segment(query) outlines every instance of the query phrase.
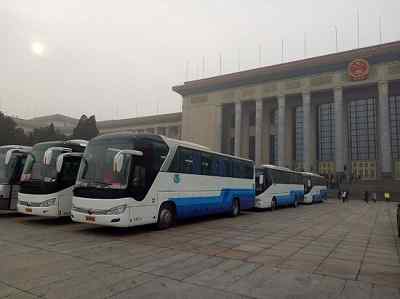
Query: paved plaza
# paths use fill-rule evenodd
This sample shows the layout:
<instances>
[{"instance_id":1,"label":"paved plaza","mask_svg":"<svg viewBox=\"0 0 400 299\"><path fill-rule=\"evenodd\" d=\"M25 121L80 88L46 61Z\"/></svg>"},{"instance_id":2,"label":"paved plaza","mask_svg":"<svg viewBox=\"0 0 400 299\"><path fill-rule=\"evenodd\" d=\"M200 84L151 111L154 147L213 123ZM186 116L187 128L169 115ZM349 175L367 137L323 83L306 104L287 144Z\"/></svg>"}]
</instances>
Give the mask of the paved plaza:
<instances>
[{"instance_id":1,"label":"paved plaza","mask_svg":"<svg viewBox=\"0 0 400 299\"><path fill-rule=\"evenodd\" d=\"M70 223L67 219L48 219L5 213L0 214L0 298L180 298L400 298L400 277L399 240L396 230L396 204L380 202L367 204L361 201L351 201L344 204L332 199L325 203L273 211L245 212L238 218L213 217L178 224L175 228L165 231L157 231L150 226L127 229L117 229Z\"/></svg>"}]
</instances>

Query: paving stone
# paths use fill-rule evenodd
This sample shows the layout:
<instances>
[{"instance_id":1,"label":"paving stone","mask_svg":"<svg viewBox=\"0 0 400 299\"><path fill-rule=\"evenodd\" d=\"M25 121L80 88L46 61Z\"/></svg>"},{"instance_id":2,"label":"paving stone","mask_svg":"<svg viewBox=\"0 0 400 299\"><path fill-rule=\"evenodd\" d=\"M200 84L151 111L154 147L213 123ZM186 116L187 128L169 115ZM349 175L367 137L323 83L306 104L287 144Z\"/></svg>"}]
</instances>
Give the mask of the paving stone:
<instances>
[{"instance_id":1,"label":"paving stone","mask_svg":"<svg viewBox=\"0 0 400 299\"><path fill-rule=\"evenodd\" d=\"M358 262L349 261L329 258L323 262L316 271L316 273L334 276L339 278L355 280L358 272L360 268L360 263Z\"/></svg>"},{"instance_id":2,"label":"paving stone","mask_svg":"<svg viewBox=\"0 0 400 299\"><path fill-rule=\"evenodd\" d=\"M222 298L220 299L228 298L233 299L246 298L243 296L234 294L209 288L172 280L163 278L160 279L151 281L151 282L143 284L135 288L125 291L114 296L111 298L158 298L163 299L174 298L185 298L189 299L206 298Z\"/></svg>"},{"instance_id":3,"label":"paving stone","mask_svg":"<svg viewBox=\"0 0 400 299\"><path fill-rule=\"evenodd\" d=\"M377 264L367 263L363 263L359 276L359 280L368 282L373 283L377 285L383 285L400 288L400 266L392 266Z\"/></svg>"}]
</instances>

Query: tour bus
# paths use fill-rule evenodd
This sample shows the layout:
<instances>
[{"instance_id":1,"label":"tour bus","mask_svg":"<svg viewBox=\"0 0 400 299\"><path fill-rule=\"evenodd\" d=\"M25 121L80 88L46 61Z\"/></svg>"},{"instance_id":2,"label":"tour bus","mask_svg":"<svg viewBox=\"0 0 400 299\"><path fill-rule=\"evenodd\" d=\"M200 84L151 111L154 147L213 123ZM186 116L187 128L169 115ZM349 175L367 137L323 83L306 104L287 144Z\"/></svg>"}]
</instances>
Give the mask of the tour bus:
<instances>
[{"instance_id":1,"label":"tour bus","mask_svg":"<svg viewBox=\"0 0 400 299\"><path fill-rule=\"evenodd\" d=\"M302 202L310 204L310 203L321 202L327 199L327 182L325 178L315 173L303 172L302 174L304 178L304 198Z\"/></svg>"},{"instance_id":2,"label":"tour bus","mask_svg":"<svg viewBox=\"0 0 400 299\"><path fill-rule=\"evenodd\" d=\"M21 178L21 187L18 196L18 202L17 207L19 212L24 214L55 217L70 216L72 201L72 188L75 183L80 164L80 161L88 141L80 140L70 140L68 141L56 141L39 143L33 146L32 151L27 158Z\"/></svg>"},{"instance_id":3,"label":"tour bus","mask_svg":"<svg viewBox=\"0 0 400 299\"><path fill-rule=\"evenodd\" d=\"M214 152L206 147L153 134L135 134L127 132L101 135L90 141L83 157L74 191L71 220L78 222L120 227L127 227L148 224L157 224L158 229L165 229L171 226L179 219L223 213L238 217L241 210L253 208L255 195L254 190L254 165L252 161Z\"/></svg>"},{"instance_id":4,"label":"tour bus","mask_svg":"<svg viewBox=\"0 0 400 299\"><path fill-rule=\"evenodd\" d=\"M274 209L281 206L290 206L297 207L298 203L302 201L304 194L304 184L302 175L295 171L282 167L271 165L263 165L256 169L256 194L255 207L263 209L267 208Z\"/></svg>"},{"instance_id":5,"label":"tour bus","mask_svg":"<svg viewBox=\"0 0 400 299\"><path fill-rule=\"evenodd\" d=\"M18 194L20 186L20 180L23 168L26 160L27 154L31 151L31 147L22 146L16 145L8 145L6 146L0 146L0 210L16 210L17 206Z\"/></svg>"}]
</instances>

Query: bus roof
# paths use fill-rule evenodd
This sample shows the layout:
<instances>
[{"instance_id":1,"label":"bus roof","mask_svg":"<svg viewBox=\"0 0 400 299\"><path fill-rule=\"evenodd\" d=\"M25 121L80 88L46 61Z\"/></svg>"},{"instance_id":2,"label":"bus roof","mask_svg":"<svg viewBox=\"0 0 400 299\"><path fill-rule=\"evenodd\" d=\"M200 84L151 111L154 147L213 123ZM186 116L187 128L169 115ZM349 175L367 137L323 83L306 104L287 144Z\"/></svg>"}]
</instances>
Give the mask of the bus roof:
<instances>
[{"instance_id":1,"label":"bus roof","mask_svg":"<svg viewBox=\"0 0 400 299\"><path fill-rule=\"evenodd\" d=\"M297 173L299 173L293 170L285 167L284 167L273 165L268 164L264 164L259 167L256 168L266 168L279 170L284 171Z\"/></svg>"},{"instance_id":2,"label":"bus roof","mask_svg":"<svg viewBox=\"0 0 400 299\"><path fill-rule=\"evenodd\" d=\"M15 145L2 145L4 146L0 146L0 149L25 149L27 150L32 148L31 146L27 146Z\"/></svg>"},{"instance_id":3,"label":"bus roof","mask_svg":"<svg viewBox=\"0 0 400 299\"><path fill-rule=\"evenodd\" d=\"M252 160L240 157L230 155L214 151L209 148L205 146L190 142L178 140L160 135L159 136L164 139L167 144L173 144L177 146L182 146L188 148L200 150L206 152L215 154L229 158L231 158L246 161L253 163L254 163Z\"/></svg>"},{"instance_id":4,"label":"bus roof","mask_svg":"<svg viewBox=\"0 0 400 299\"><path fill-rule=\"evenodd\" d=\"M121 132L109 133L101 135L91 140L107 138L112 138L113 136L118 137L126 138L133 137L140 137L156 139L161 140L168 144L168 145L181 146L188 148L216 154L227 157L254 163L252 160L247 159L217 152L213 151L209 148L205 146L190 142L186 141L183 141L172 138L157 134L145 133L135 133L127 131L125 132Z\"/></svg>"},{"instance_id":5,"label":"bus roof","mask_svg":"<svg viewBox=\"0 0 400 299\"><path fill-rule=\"evenodd\" d=\"M301 172L302 175L314 176L317 177L324 178L324 177L318 174L309 172Z\"/></svg>"}]
</instances>

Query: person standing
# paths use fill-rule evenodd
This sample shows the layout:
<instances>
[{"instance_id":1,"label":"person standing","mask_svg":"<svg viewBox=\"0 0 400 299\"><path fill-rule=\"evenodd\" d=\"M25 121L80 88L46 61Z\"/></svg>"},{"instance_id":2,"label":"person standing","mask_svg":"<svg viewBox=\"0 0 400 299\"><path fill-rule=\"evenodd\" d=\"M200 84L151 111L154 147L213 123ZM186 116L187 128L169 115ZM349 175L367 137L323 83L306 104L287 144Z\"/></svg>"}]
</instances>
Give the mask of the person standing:
<instances>
[{"instance_id":1,"label":"person standing","mask_svg":"<svg viewBox=\"0 0 400 299\"><path fill-rule=\"evenodd\" d=\"M371 197L372 201L376 203L377 199L377 195L376 192L372 192L371 195Z\"/></svg>"},{"instance_id":2,"label":"person standing","mask_svg":"<svg viewBox=\"0 0 400 299\"><path fill-rule=\"evenodd\" d=\"M390 201L390 198L391 196L389 192L384 192L384 197L385 201Z\"/></svg>"}]
</instances>

